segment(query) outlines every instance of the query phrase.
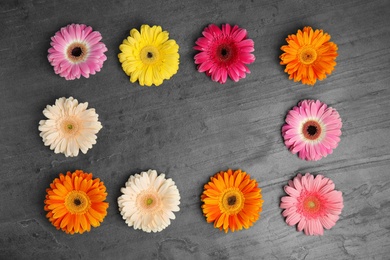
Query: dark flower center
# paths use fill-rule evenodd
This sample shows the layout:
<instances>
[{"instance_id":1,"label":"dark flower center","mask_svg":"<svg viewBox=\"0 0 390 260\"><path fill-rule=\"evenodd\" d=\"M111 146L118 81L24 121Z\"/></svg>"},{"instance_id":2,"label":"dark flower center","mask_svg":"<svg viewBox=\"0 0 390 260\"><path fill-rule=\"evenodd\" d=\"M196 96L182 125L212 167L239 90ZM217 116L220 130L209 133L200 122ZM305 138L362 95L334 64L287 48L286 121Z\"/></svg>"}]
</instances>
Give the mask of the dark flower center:
<instances>
[{"instance_id":1,"label":"dark flower center","mask_svg":"<svg viewBox=\"0 0 390 260\"><path fill-rule=\"evenodd\" d=\"M233 63L237 60L238 50L234 43L232 42L224 42L226 43L222 43L216 47L215 52L215 56L220 62L226 66L228 66Z\"/></svg>"},{"instance_id":2,"label":"dark flower center","mask_svg":"<svg viewBox=\"0 0 390 260\"><path fill-rule=\"evenodd\" d=\"M308 125L307 131L309 135L314 136L317 132L317 127L312 125L310 125L309 127Z\"/></svg>"},{"instance_id":3,"label":"dark flower center","mask_svg":"<svg viewBox=\"0 0 390 260\"><path fill-rule=\"evenodd\" d=\"M85 214L90 208L92 203L90 199L87 194L83 191L77 190L72 190L66 195L65 199L64 204L67 210L72 214Z\"/></svg>"},{"instance_id":4,"label":"dark flower center","mask_svg":"<svg viewBox=\"0 0 390 260\"><path fill-rule=\"evenodd\" d=\"M88 47L83 43L79 42L74 42L68 46L66 53L68 60L72 62L72 63L76 63L84 61L88 55L88 51L89 51Z\"/></svg>"},{"instance_id":5,"label":"dark flower center","mask_svg":"<svg viewBox=\"0 0 390 260\"><path fill-rule=\"evenodd\" d=\"M76 47L74 48L73 48L71 52L72 56L77 57L81 56L82 54L82 49L80 47Z\"/></svg>"},{"instance_id":6,"label":"dark flower center","mask_svg":"<svg viewBox=\"0 0 390 260\"><path fill-rule=\"evenodd\" d=\"M224 48L222 48L220 53L222 53L220 54L224 57L228 56L228 50Z\"/></svg>"},{"instance_id":7,"label":"dark flower center","mask_svg":"<svg viewBox=\"0 0 390 260\"><path fill-rule=\"evenodd\" d=\"M153 57L153 53L149 52L148 51L147 56L148 58L152 58Z\"/></svg>"},{"instance_id":8,"label":"dark flower center","mask_svg":"<svg viewBox=\"0 0 390 260\"><path fill-rule=\"evenodd\" d=\"M235 205L235 204L237 200L236 196L230 196L229 198L228 196L228 201L227 201L229 206Z\"/></svg>"},{"instance_id":9,"label":"dark flower center","mask_svg":"<svg viewBox=\"0 0 390 260\"><path fill-rule=\"evenodd\" d=\"M82 202L78 199L74 199L74 204L77 206L79 206L81 203Z\"/></svg>"},{"instance_id":10,"label":"dark flower center","mask_svg":"<svg viewBox=\"0 0 390 260\"><path fill-rule=\"evenodd\" d=\"M307 139L312 140L316 140L321 137L321 134L323 130L321 126L318 121L314 120L310 120L305 123L304 124L301 131L302 131L303 136Z\"/></svg>"}]
</instances>

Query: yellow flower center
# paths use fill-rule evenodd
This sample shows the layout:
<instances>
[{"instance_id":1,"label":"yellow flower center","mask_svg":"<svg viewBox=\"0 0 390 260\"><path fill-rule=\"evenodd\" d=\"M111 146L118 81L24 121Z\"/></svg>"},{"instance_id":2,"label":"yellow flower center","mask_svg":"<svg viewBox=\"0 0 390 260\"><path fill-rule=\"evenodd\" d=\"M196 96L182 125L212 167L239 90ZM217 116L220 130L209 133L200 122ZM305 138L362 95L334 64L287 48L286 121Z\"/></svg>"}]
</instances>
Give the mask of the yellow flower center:
<instances>
[{"instance_id":1,"label":"yellow flower center","mask_svg":"<svg viewBox=\"0 0 390 260\"><path fill-rule=\"evenodd\" d=\"M302 64L309 65L316 61L317 57L317 54L316 49L310 46L305 46L301 48L301 49L298 53L299 59Z\"/></svg>"},{"instance_id":2,"label":"yellow flower center","mask_svg":"<svg viewBox=\"0 0 390 260\"><path fill-rule=\"evenodd\" d=\"M75 135L79 132L80 128L80 123L75 118L71 117L67 117L62 120L59 126L60 130L61 133L66 137L74 136Z\"/></svg>"},{"instance_id":3,"label":"yellow flower center","mask_svg":"<svg viewBox=\"0 0 390 260\"><path fill-rule=\"evenodd\" d=\"M306 139L313 141L318 139L321 138L323 130L321 124L318 122L314 120L308 120L308 121L304 123L301 130L304 137Z\"/></svg>"},{"instance_id":4,"label":"yellow flower center","mask_svg":"<svg viewBox=\"0 0 390 260\"><path fill-rule=\"evenodd\" d=\"M320 209L321 204L318 198L314 196L308 196L303 202L303 206L305 211L309 213L317 213Z\"/></svg>"},{"instance_id":5,"label":"yellow flower center","mask_svg":"<svg viewBox=\"0 0 390 260\"><path fill-rule=\"evenodd\" d=\"M150 190L146 190L142 192L137 196L136 200L136 204L139 209L144 213L154 213L160 210L162 203L160 198L159 197L157 192Z\"/></svg>"},{"instance_id":6,"label":"yellow flower center","mask_svg":"<svg viewBox=\"0 0 390 260\"><path fill-rule=\"evenodd\" d=\"M88 49L85 43L78 42L74 42L68 46L66 53L68 60L74 63L78 63L86 60L88 51Z\"/></svg>"},{"instance_id":7,"label":"yellow flower center","mask_svg":"<svg viewBox=\"0 0 390 260\"><path fill-rule=\"evenodd\" d=\"M66 208L70 213L75 214L84 214L88 211L91 206L91 201L87 194L85 193L86 192L73 190L66 195L65 200L65 204Z\"/></svg>"},{"instance_id":8,"label":"yellow flower center","mask_svg":"<svg viewBox=\"0 0 390 260\"><path fill-rule=\"evenodd\" d=\"M219 198L219 207L222 212L229 215L233 215L238 213L239 212L243 209L244 205L245 198L243 194L239 189L235 187L231 187L222 192Z\"/></svg>"},{"instance_id":9,"label":"yellow flower center","mask_svg":"<svg viewBox=\"0 0 390 260\"><path fill-rule=\"evenodd\" d=\"M156 47L152 46L147 46L143 48L140 53L140 58L143 63L147 65L151 65L155 63L159 60L160 55L159 51Z\"/></svg>"}]
</instances>

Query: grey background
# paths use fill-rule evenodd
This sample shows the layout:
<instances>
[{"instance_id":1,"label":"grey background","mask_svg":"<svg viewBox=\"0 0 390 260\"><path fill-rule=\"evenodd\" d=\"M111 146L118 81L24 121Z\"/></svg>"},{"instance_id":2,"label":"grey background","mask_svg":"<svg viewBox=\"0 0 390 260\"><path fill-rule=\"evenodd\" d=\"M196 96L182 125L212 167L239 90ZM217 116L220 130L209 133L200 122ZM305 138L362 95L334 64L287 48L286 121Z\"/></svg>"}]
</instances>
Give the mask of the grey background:
<instances>
[{"instance_id":1,"label":"grey background","mask_svg":"<svg viewBox=\"0 0 390 260\"><path fill-rule=\"evenodd\" d=\"M390 208L389 167L390 161L389 132L390 1L286 1L214 1L210 0L188 1L54 1L50 0L6 1L0 1L0 83L1 87L0 136L1 171L0 180L0 259L386 259L390 259ZM107 186L109 207L107 216L101 226L83 235L68 235L55 229L45 217L43 206L45 190L59 173L82 168L102 179ZM265 201L260 219L251 229L226 234L206 223L200 208L200 195L210 176L229 167L244 169L259 182ZM284 195L283 186L299 172L321 173L335 181L336 189L343 191L345 207L336 226L321 237L307 237L286 224L279 208L280 197ZM181 193L181 210L168 228L161 233L149 234L127 227L118 212L116 200L124 183L130 175L150 168L155 169L174 179ZM143 87L130 83L117 58L118 46L132 28L139 28L142 23L161 25L180 46L180 69L174 77L159 87ZM306 162L291 154L284 145L280 132L286 114L300 99L319 99L337 109L343 121L341 142L333 154L317 162ZM254 40L256 61L248 67L253 72L237 84L229 80L224 86L213 82L205 75L196 71L193 46L205 26L211 23L221 24L226 22L247 28L248 36ZM62 96L72 96L96 109L103 126L96 145L86 154L71 159L53 152L43 145L38 129L44 107ZM280 48L288 34L294 33L305 25L324 29L340 47L336 68L332 75L312 88L289 80L279 62ZM56 75L46 58L51 36L68 23L85 23L101 33L108 49L106 61L101 72L87 79L68 81Z\"/></svg>"}]
</instances>

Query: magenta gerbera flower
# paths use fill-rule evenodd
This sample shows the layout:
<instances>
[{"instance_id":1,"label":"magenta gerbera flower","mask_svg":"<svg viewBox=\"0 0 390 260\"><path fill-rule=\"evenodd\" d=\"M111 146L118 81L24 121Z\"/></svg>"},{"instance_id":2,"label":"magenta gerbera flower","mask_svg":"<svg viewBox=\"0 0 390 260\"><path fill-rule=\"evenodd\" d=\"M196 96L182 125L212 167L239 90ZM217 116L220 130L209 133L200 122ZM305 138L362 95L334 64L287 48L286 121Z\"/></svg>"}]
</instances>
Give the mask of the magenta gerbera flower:
<instances>
[{"instance_id":1,"label":"magenta gerbera flower","mask_svg":"<svg viewBox=\"0 0 390 260\"><path fill-rule=\"evenodd\" d=\"M198 64L198 72L205 72L214 81L222 84L226 82L228 75L233 81L237 82L240 79L246 77L246 73L250 73L249 68L244 64L249 64L255 62L255 56L250 53L254 51L254 44L253 40L247 38L247 30L240 28L236 25L232 27L231 25L227 24L222 25L222 30L214 24L210 24L202 33L204 37L197 38L195 49L201 52L194 56L195 64Z\"/></svg>"},{"instance_id":2,"label":"magenta gerbera flower","mask_svg":"<svg viewBox=\"0 0 390 260\"><path fill-rule=\"evenodd\" d=\"M303 177L300 173L284 187L285 191L289 196L285 196L281 198L280 208L284 209L282 214L286 219L286 223L291 226L298 224L297 228L298 232L304 230L305 235L323 235L324 228L329 229L335 225L343 208L343 201L342 192L335 190L335 186L332 180L321 175L314 176L307 172Z\"/></svg>"},{"instance_id":3,"label":"magenta gerbera flower","mask_svg":"<svg viewBox=\"0 0 390 260\"><path fill-rule=\"evenodd\" d=\"M288 113L285 120L286 122L282 128L282 134L284 138L285 144L293 154L298 153L299 157L304 160L312 160L316 161L332 153L334 149L338 146L340 139L342 123L338 112L334 109L319 101L309 100L303 100L291 110Z\"/></svg>"},{"instance_id":4,"label":"magenta gerbera flower","mask_svg":"<svg viewBox=\"0 0 390 260\"><path fill-rule=\"evenodd\" d=\"M97 31L93 31L92 27L81 24L71 24L60 29L51 39L51 48L49 48L48 60L54 68L55 73L68 80L79 79L81 75L88 78L90 74L94 75L97 71L98 73L102 67L104 62L107 58L104 53L107 49L104 43L100 42L102 38L101 34Z\"/></svg>"}]
</instances>

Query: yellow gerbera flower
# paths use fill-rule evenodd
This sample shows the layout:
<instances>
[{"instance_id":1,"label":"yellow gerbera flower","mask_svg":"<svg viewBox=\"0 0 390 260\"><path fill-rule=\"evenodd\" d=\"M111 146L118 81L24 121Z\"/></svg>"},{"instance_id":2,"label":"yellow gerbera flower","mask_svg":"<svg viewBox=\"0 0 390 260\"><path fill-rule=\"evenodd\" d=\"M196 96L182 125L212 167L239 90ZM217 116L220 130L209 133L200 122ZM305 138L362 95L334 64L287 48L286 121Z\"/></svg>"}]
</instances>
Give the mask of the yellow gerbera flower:
<instances>
[{"instance_id":1,"label":"yellow gerbera flower","mask_svg":"<svg viewBox=\"0 0 390 260\"><path fill-rule=\"evenodd\" d=\"M204 191L201 197L203 213L208 223L214 222L214 227L223 230L227 233L229 229L233 232L237 230L241 230L243 227L247 229L255 222L259 219L263 203L261 191L256 180L250 179L250 175L240 170L229 170L225 172L222 171L214 175L204 187Z\"/></svg>"},{"instance_id":2,"label":"yellow gerbera flower","mask_svg":"<svg viewBox=\"0 0 390 260\"><path fill-rule=\"evenodd\" d=\"M288 45L281 46L281 50L285 52L280 57L281 60L280 65L287 65L285 71L290 75L289 78L295 81L300 81L304 84L310 85L314 85L317 79L322 80L326 78L326 74L330 75L336 65L335 59L338 56L337 51L338 48L336 44L330 41L331 36L318 29L314 31L311 27L307 26L302 31L298 30L297 34L289 35L286 39Z\"/></svg>"},{"instance_id":3,"label":"yellow gerbera flower","mask_svg":"<svg viewBox=\"0 0 390 260\"><path fill-rule=\"evenodd\" d=\"M150 86L153 84L157 86L161 85L165 79L170 79L173 75L177 73L179 66L179 55L178 51L179 47L175 40L169 39L169 33L166 31L162 31L162 26L156 26L142 25L140 32L136 29L132 29L129 35L118 48L122 51L118 55L119 60L125 73L130 77L130 81L133 83L138 80L141 86Z\"/></svg>"}]
</instances>

